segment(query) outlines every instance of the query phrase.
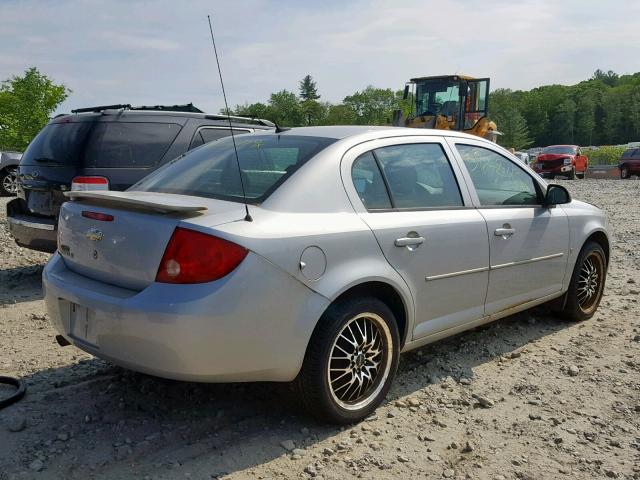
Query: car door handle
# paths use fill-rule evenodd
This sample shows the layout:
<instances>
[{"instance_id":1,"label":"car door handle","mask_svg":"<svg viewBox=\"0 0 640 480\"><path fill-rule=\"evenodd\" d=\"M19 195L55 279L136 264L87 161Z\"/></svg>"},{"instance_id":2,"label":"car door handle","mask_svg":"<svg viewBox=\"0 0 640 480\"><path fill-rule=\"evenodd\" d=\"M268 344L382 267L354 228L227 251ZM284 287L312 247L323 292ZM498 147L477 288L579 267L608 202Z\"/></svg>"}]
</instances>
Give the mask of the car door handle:
<instances>
[{"instance_id":1,"label":"car door handle","mask_svg":"<svg viewBox=\"0 0 640 480\"><path fill-rule=\"evenodd\" d=\"M395 239L394 243L396 247L417 246L423 244L425 240L424 237L404 237L396 239Z\"/></svg>"},{"instance_id":2,"label":"car door handle","mask_svg":"<svg viewBox=\"0 0 640 480\"><path fill-rule=\"evenodd\" d=\"M502 237L506 238L511 236L515 233L515 229L511 228L497 228L494 232L494 236Z\"/></svg>"}]
</instances>

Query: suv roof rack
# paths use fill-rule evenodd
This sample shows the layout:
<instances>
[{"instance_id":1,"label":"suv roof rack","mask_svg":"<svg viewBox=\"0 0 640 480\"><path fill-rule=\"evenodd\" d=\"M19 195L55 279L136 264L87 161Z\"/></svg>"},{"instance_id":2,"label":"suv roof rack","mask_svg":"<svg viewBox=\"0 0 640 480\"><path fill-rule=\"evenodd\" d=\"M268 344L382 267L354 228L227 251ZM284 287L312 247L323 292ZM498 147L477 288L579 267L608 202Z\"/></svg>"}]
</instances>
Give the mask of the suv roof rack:
<instances>
[{"instance_id":1,"label":"suv roof rack","mask_svg":"<svg viewBox=\"0 0 640 480\"><path fill-rule=\"evenodd\" d=\"M264 119L248 116L238 116L219 114L216 115L212 114L206 114L205 118L213 120L225 120L230 119L242 123L258 123L264 126L272 127L276 127L276 124L274 122Z\"/></svg>"},{"instance_id":2,"label":"suv roof rack","mask_svg":"<svg viewBox=\"0 0 640 480\"><path fill-rule=\"evenodd\" d=\"M167 105L143 106L133 106L130 104L120 104L106 105L82 108L71 110L73 114L91 112L95 113L107 110L121 110L125 109L130 110L157 111L166 111L192 113L205 113L193 105L193 103L187 103L189 104L165 106Z\"/></svg>"}]
</instances>

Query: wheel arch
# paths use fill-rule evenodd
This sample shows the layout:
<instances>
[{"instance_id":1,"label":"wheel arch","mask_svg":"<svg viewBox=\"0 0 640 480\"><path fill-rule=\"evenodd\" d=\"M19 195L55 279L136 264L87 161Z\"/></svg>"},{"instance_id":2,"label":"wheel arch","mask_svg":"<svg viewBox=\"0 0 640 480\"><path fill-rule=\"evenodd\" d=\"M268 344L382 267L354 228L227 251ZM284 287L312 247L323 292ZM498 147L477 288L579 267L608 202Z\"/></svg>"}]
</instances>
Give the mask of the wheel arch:
<instances>
[{"instance_id":1,"label":"wheel arch","mask_svg":"<svg viewBox=\"0 0 640 480\"><path fill-rule=\"evenodd\" d=\"M598 230L591 233L585 240L581 248L585 248L583 246L592 241L600 245L604 251L607 264L607 266L609 265L610 253L610 244L609 239L605 232L601 230Z\"/></svg>"},{"instance_id":2,"label":"wheel arch","mask_svg":"<svg viewBox=\"0 0 640 480\"><path fill-rule=\"evenodd\" d=\"M345 301L352 298L358 297L371 296L378 299L387 305L393 313L397 323L402 349L407 341L409 317L406 302L396 288L388 283L382 281L374 280L357 284L350 287L341 293L332 301L331 305Z\"/></svg>"}]
</instances>

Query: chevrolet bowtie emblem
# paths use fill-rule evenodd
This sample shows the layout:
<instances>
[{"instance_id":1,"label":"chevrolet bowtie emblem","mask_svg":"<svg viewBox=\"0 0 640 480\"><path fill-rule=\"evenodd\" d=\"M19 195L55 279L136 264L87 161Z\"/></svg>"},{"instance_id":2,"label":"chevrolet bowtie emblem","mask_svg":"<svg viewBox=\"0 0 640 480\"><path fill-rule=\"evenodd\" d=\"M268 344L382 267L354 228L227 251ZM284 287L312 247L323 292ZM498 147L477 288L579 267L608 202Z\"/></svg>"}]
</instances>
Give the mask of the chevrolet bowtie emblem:
<instances>
[{"instance_id":1,"label":"chevrolet bowtie emblem","mask_svg":"<svg viewBox=\"0 0 640 480\"><path fill-rule=\"evenodd\" d=\"M85 234L86 238L92 241L101 241L103 238L103 232L96 228L90 228Z\"/></svg>"}]
</instances>

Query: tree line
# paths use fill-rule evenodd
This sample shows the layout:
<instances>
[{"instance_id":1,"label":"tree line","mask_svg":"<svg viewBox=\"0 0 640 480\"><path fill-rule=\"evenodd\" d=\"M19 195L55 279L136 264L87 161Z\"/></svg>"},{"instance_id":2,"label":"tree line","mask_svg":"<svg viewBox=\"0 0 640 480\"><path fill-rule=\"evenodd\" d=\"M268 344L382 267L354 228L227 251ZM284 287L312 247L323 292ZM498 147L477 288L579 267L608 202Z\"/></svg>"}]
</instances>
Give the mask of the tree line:
<instances>
[{"instance_id":1,"label":"tree line","mask_svg":"<svg viewBox=\"0 0 640 480\"><path fill-rule=\"evenodd\" d=\"M554 85L541 86L527 91L513 91L509 89L498 89L490 94L489 111L503 135L499 140L501 144L519 149L531 146L543 146L553 144L575 144L584 146L603 145L617 145L640 140L640 72L628 75L619 75L612 71L596 70L591 78L572 86Z\"/></svg>"},{"instance_id":2,"label":"tree line","mask_svg":"<svg viewBox=\"0 0 640 480\"><path fill-rule=\"evenodd\" d=\"M497 140L501 145L518 149L554 144L603 145L617 145L640 140L640 72L629 75L620 75L611 71L596 70L591 78L572 86L554 85L541 86L527 91L498 89L490 93L489 114L503 134ZM410 100L403 100L403 90L370 86L346 96L339 104L323 101L316 82L309 74L298 82L298 92L285 89L271 94L265 102L239 105L229 110L231 114L267 119L286 127L317 125L389 125L395 109L410 112ZM21 76L15 76L0 84L0 150L24 150L33 137L45 126L52 114L71 92L65 85L56 83L35 68L30 68Z\"/></svg>"}]
</instances>

